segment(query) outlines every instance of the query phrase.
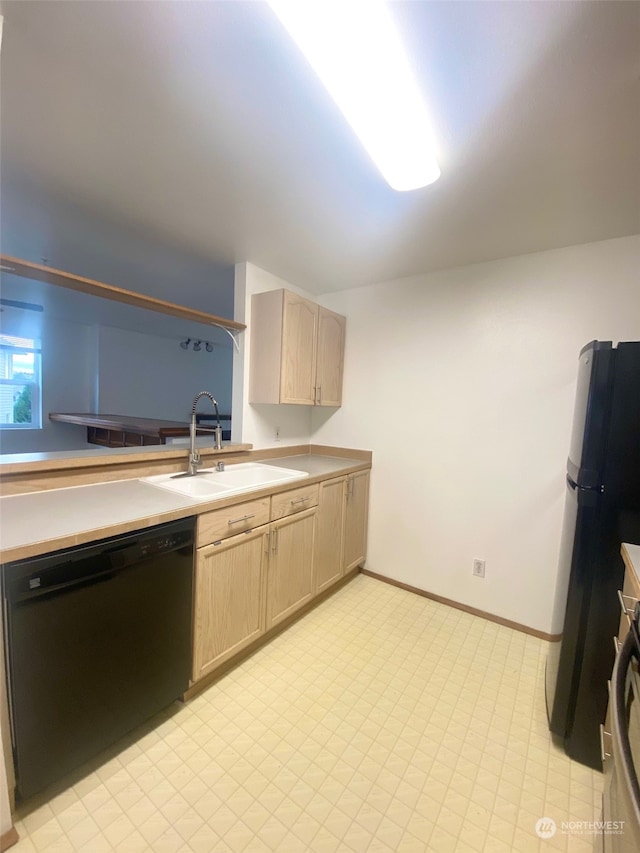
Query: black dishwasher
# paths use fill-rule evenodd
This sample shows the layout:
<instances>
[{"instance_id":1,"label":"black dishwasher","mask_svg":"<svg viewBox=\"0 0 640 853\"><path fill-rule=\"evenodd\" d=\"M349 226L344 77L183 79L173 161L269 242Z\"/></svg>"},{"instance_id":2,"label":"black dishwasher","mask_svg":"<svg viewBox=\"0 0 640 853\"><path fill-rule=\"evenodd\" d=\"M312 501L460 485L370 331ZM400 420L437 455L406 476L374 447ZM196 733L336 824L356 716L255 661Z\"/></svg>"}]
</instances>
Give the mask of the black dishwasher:
<instances>
[{"instance_id":1,"label":"black dishwasher","mask_svg":"<svg viewBox=\"0 0 640 853\"><path fill-rule=\"evenodd\" d=\"M87 760L179 697L188 687L190 671L194 519L190 518L37 558L6 564L3 568L3 590L5 614L5 638L12 733L18 792L26 798Z\"/></svg>"}]
</instances>

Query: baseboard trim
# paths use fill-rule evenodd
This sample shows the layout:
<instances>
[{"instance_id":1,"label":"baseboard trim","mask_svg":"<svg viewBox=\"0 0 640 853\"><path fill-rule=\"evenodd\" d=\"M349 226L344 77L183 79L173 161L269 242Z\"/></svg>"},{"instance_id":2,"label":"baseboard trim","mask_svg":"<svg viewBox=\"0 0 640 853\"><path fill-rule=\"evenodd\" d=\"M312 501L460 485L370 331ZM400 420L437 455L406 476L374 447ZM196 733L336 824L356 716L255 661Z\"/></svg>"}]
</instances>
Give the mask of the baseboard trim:
<instances>
[{"instance_id":1,"label":"baseboard trim","mask_svg":"<svg viewBox=\"0 0 640 853\"><path fill-rule=\"evenodd\" d=\"M363 568L359 571L365 575L397 587L404 590L485 619L535 637L552 642L560 641L562 635L552 635L527 626L470 606L407 584Z\"/></svg>"},{"instance_id":2,"label":"baseboard trim","mask_svg":"<svg viewBox=\"0 0 640 853\"><path fill-rule=\"evenodd\" d=\"M0 853L3 853L19 841L19 835L16 829L12 826L7 832L3 833L0 837Z\"/></svg>"}]
</instances>

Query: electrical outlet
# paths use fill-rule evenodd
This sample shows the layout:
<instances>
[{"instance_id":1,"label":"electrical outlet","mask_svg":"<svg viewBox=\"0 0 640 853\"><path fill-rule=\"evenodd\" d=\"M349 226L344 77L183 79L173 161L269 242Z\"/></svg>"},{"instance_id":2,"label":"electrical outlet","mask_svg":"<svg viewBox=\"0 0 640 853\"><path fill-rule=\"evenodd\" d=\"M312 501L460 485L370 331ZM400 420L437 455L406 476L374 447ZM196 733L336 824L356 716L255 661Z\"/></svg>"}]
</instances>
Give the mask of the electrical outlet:
<instances>
[{"instance_id":1,"label":"electrical outlet","mask_svg":"<svg viewBox=\"0 0 640 853\"><path fill-rule=\"evenodd\" d=\"M473 559L473 575L480 578L485 578L485 561L480 559Z\"/></svg>"}]
</instances>

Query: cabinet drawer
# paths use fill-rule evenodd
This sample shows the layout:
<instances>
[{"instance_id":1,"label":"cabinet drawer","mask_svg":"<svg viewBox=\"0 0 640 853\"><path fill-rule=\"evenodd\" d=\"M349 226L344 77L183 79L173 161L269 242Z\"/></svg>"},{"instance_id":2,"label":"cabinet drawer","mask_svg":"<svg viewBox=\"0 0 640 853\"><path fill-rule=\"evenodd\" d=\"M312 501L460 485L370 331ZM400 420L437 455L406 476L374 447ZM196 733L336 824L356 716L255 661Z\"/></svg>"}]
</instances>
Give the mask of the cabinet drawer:
<instances>
[{"instance_id":1,"label":"cabinet drawer","mask_svg":"<svg viewBox=\"0 0 640 853\"><path fill-rule=\"evenodd\" d=\"M272 496L271 501L271 520L276 520L317 505L319 501L319 486L317 483L312 485L297 488Z\"/></svg>"},{"instance_id":2,"label":"cabinet drawer","mask_svg":"<svg viewBox=\"0 0 640 853\"><path fill-rule=\"evenodd\" d=\"M254 528L269 522L270 497L250 501L202 514L198 519L196 545L200 547Z\"/></svg>"}]
</instances>

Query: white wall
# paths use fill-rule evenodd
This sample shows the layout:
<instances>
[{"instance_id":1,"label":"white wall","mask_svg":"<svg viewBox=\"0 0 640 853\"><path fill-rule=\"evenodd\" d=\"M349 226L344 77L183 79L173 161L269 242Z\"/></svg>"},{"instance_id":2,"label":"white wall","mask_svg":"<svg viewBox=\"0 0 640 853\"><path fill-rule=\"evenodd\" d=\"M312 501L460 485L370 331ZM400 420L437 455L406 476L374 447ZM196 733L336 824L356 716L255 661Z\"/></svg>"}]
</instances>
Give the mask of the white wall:
<instances>
[{"instance_id":1,"label":"white wall","mask_svg":"<svg viewBox=\"0 0 640 853\"><path fill-rule=\"evenodd\" d=\"M248 328L240 337L240 353L234 358L233 385L233 411L232 440L252 443L255 448L286 445L309 444L311 431L311 408L307 406L285 405L248 404L249 384L251 309L251 296L256 293L282 288L289 289L315 301L315 297L296 286L277 277L247 262L236 265L235 272L234 319L246 324ZM276 442L276 431L280 435Z\"/></svg>"},{"instance_id":2,"label":"white wall","mask_svg":"<svg viewBox=\"0 0 640 853\"><path fill-rule=\"evenodd\" d=\"M175 339L139 333L123 329L101 326L98 331L98 363L96 375L96 401L92 411L187 422L195 394L202 390L209 390L216 398L221 414L231 410L232 343L215 346L213 352L183 350ZM206 414L209 410L203 400L200 410Z\"/></svg>"},{"instance_id":3,"label":"white wall","mask_svg":"<svg viewBox=\"0 0 640 853\"><path fill-rule=\"evenodd\" d=\"M43 359L43 430L3 430L0 436L2 453L88 448L85 428L48 422L49 411L97 411L144 416L187 421L195 392L210 389L221 401L221 410L229 411L231 402L231 343L223 331L46 285L5 274L2 295L19 300L44 304ZM233 270L167 241L166 235L152 234L123 221L112 221L99 212L83 208L22 176L4 176L0 205L3 253L41 263L44 257L51 266L224 317L233 314ZM101 391L93 383L97 327L103 327L102 341L120 339L100 361ZM179 340L187 338L208 340L221 345L211 354L179 350ZM86 331L72 335L62 319L74 321ZM189 364L195 373L180 372L177 367ZM59 340L53 335L54 328L61 328Z\"/></svg>"},{"instance_id":4,"label":"white wall","mask_svg":"<svg viewBox=\"0 0 640 853\"><path fill-rule=\"evenodd\" d=\"M564 496L564 472L573 407L578 350L591 339L640 340L640 237L628 237L446 271L323 296L322 304L348 316L343 407L329 418L323 411L312 411L312 441L373 450L368 569L546 632L558 632L552 614ZM473 557L486 559L486 579L471 577Z\"/></svg>"}]
</instances>

